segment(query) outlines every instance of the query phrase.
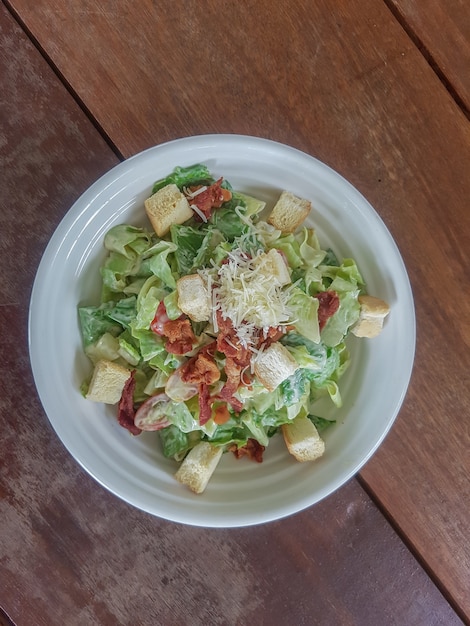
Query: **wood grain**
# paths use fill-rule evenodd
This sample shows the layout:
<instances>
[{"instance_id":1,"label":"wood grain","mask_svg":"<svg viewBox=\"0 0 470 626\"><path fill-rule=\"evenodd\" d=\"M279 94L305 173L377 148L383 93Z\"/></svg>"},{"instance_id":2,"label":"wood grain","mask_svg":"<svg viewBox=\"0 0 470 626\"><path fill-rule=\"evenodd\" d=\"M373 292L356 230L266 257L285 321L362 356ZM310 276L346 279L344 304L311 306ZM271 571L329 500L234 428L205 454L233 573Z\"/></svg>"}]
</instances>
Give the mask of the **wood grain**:
<instances>
[{"instance_id":1,"label":"wood grain","mask_svg":"<svg viewBox=\"0 0 470 626\"><path fill-rule=\"evenodd\" d=\"M386 0L389 5L410 35L464 109L470 116L470 10L467 0L428 0L424 2L417 2L413 0Z\"/></svg>"},{"instance_id":2,"label":"wood grain","mask_svg":"<svg viewBox=\"0 0 470 626\"><path fill-rule=\"evenodd\" d=\"M415 371L404 407L384 445L361 473L362 479L462 614L469 616L468 476L469 302L460 295L470 291L465 259L469 240L468 219L470 132L464 116L382 1L302 2L284 6L268 2L226 3L205 2L141 3L137 12L122 0L107 3L14 0L12 6L102 129L125 157L162 140L205 132L237 132L274 138L314 154L348 177L373 203L392 232L406 260L415 294L418 323L418 346ZM4 424L0 482L2 605L18 624L148 623L275 624L455 624L459 620L355 480L322 503L297 516L265 527L228 531L204 531L161 522L126 506L102 490L70 459L47 424L34 391L27 360L26 309L34 271L46 241L73 198L117 159L18 29L2 9L1 69L5 91L1 151L6 183L2 181L1 248L5 277L0 290L0 326L15 329L1 345L0 407Z\"/></svg>"}]
</instances>

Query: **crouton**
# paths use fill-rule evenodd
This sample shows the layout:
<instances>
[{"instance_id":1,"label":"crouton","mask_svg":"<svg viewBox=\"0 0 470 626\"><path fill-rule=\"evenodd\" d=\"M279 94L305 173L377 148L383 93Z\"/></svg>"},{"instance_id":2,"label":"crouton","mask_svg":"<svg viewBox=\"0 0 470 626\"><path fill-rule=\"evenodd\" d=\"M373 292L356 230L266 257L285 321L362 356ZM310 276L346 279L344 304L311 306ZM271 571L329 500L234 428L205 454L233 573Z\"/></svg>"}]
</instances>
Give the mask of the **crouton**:
<instances>
[{"instance_id":1,"label":"crouton","mask_svg":"<svg viewBox=\"0 0 470 626\"><path fill-rule=\"evenodd\" d=\"M381 299L367 295L360 295L358 299L361 307L358 322L352 327L351 332L358 337L363 337L372 338L378 335L382 330L384 321L390 310L389 305Z\"/></svg>"},{"instance_id":2,"label":"crouton","mask_svg":"<svg viewBox=\"0 0 470 626\"><path fill-rule=\"evenodd\" d=\"M159 190L149 198L145 200L145 207L147 215L157 235L161 237L165 235L173 224L182 224L193 216L193 212L184 194L179 191L178 187L174 184L169 184Z\"/></svg>"},{"instance_id":3,"label":"crouton","mask_svg":"<svg viewBox=\"0 0 470 626\"><path fill-rule=\"evenodd\" d=\"M307 417L297 417L292 422L282 425L281 428L286 445L290 454L294 456L298 462L312 461L322 456L325 450L325 445L312 421Z\"/></svg>"},{"instance_id":4,"label":"crouton","mask_svg":"<svg viewBox=\"0 0 470 626\"><path fill-rule=\"evenodd\" d=\"M194 493L199 494L204 491L213 473L219 462L223 452L223 448L214 446L207 442L201 442L192 448L183 461L174 477L181 483L189 487Z\"/></svg>"},{"instance_id":5,"label":"crouton","mask_svg":"<svg viewBox=\"0 0 470 626\"><path fill-rule=\"evenodd\" d=\"M277 229L283 232L294 232L297 228L305 219L309 213L312 207L311 202L305 199L300 198L287 191L283 191L268 218L268 222Z\"/></svg>"},{"instance_id":6,"label":"crouton","mask_svg":"<svg viewBox=\"0 0 470 626\"><path fill-rule=\"evenodd\" d=\"M291 279L288 266L282 254L277 249L271 249L268 253L258 256L259 262L258 263L262 270L264 275L271 276L281 286L288 285L291 281Z\"/></svg>"},{"instance_id":7,"label":"crouton","mask_svg":"<svg viewBox=\"0 0 470 626\"><path fill-rule=\"evenodd\" d=\"M254 365L254 372L259 381L271 392L279 386L278 385L294 373L299 367L297 363L289 351L280 342L275 342L257 356Z\"/></svg>"},{"instance_id":8,"label":"crouton","mask_svg":"<svg viewBox=\"0 0 470 626\"><path fill-rule=\"evenodd\" d=\"M200 322L209 320L211 312L211 302L209 294L203 279L198 273L181 277L176 284L178 296L177 304L179 309L185 313L192 320L196 322Z\"/></svg>"},{"instance_id":9,"label":"crouton","mask_svg":"<svg viewBox=\"0 0 470 626\"><path fill-rule=\"evenodd\" d=\"M103 359L96 363L86 396L87 399L108 404L116 404L120 400L124 386L131 374L129 370L122 366L111 361Z\"/></svg>"}]
</instances>

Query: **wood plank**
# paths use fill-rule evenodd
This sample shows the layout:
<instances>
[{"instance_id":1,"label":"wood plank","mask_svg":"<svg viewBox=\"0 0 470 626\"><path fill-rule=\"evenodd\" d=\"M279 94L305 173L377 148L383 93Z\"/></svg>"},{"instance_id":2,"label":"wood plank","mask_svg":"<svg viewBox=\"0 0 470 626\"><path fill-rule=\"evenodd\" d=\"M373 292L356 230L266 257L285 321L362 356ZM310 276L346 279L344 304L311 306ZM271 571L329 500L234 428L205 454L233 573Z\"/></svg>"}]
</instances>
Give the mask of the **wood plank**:
<instances>
[{"instance_id":1,"label":"wood plank","mask_svg":"<svg viewBox=\"0 0 470 626\"><path fill-rule=\"evenodd\" d=\"M469 242L466 206L469 195L468 165L470 136L465 120L420 54L380 1L337 2L332 12L321 2L301 2L288 9L265 2L242 6L226 5L222 19L218 3L206 1L203 11L190 10L185 3L173 2L170 7L143 2L137 14L125 2L115 2L107 12L90 2L69 2L66 7L57 0L41 0L34 4L16 0L13 4L48 54L124 155L129 155L152 144L179 136L208 132L236 132L266 136L294 145L324 159L357 185L376 206L395 237L407 263L416 296L419 336L415 373L406 404L389 439L361 475L454 600L470 615L467 588L470 554L468 542L468 482L462 473L467 459L467 440L463 435L461 416L469 413L467 376L469 370L468 339L468 307L460 303L458 316L453 305L469 287L461 252ZM440 294L445 287L447 297L430 308L430 294ZM440 434L445 423L446 445Z\"/></svg>"},{"instance_id":2,"label":"wood plank","mask_svg":"<svg viewBox=\"0 0 470 626\"><path fill-rule=\"evenodd\" d=\"M406 30L415 41L434 68L442 78L468 115L470 111L470 13L468 0L428 0L424 2L417 2L413 0L385 0Z\"/></svg>"},{"instance_id":3,"label":"wood plank","mask_svg":"<svg viewBox=\"0 0 470 626\"><path fill-rule=\"evenodd\" d=\"M155 143L180 136L206 132L236 132L266 136L294 145L323 159L349 178L374 204L393 233L407 262L416 296L419 342L415 373L408 398L394 429L361 476L463 613L470 615L467 592L469 564L466 464L468 433L460 417L468 414L468 309L463 302L457 315L453 304L469 286L463 256L468 240L467 198L470 134L463 115L382 3L373 0L330 3L301 1L288 8L265 1L224 6L223 21L218 3L207 1L203 10L191 10L191 3L140 3L136 13L123 2L114 2L107 11L91 2L40 0L32 4L17 0L12 5L101 126L125 156ZM174 620L184 621L195 607L191 584L196 584L197 595L208 600L200 610L215 623L236 622L262 613L269 624L286 618L309 624L316 605L326 623L375 623L380 619L402 623L451 623L447 608L393 535L384 540L387 525L375 530L377 512L354 482L310 511L264 528L203 533L152 520L107 496L78 470L37 415L41 410L37 402L25 401L33 392L32 383L12 397L10 377L2 389L12 406L19 406L25 422L19 436L9 429L10 461L24 483L1 482L7 494L1 504L9 539L19 532L26 549L16 540L14 558L9 557L7 596L17 615L33 616L35 601L50 619L48 589L60 589L60 610L82 608L77 619L91 613L104 624L146 614L139 600L150 601L154 580L159 606L148 608L146 616L166 618L173 604ZM41 151L44 162L32 183L48 198L50 163ZM122 593L133 580L133 567L144 586L126 609ZM3 311L3 328L25 309L24 299L19 307ZM26 598L24 592L42 575L46 578L34 598ZM26 368L24 343L8 347ZM279 543L282 548L273 582L271 552ZM39 456L27 427L34 424L35 445L49 452L45 462ZM78 140L74 157L79 164L88 141ZM22 571L30 551L35 556L33 571ZM224 607L227 596L219 581L237 592ZM67 149L58 133L56 154ZM51 232L50 226L38 234L42 244ZM85 604L96 587L98 596L90 606ZM48 558L62 569L48 572ZM429 300L446 290L438 306ZM402 617L390 612L398 600ZM87 185L88 175L84 173L76 185ZM179 562L176 556L188 550L190 555ZM293 596L290 579L300 586ZM330 535L332 519L338 534ZM58 191L55 200L67 205ZM158 559L145 552L147 544Z\"/></svg>"}]
</instances>

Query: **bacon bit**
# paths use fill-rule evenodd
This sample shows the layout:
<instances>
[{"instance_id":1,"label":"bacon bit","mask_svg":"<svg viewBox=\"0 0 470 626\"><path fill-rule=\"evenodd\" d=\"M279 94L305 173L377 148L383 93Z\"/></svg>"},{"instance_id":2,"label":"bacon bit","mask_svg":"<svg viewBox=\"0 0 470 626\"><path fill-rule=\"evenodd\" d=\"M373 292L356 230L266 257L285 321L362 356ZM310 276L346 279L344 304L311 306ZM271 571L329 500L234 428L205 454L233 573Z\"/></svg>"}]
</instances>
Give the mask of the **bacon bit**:
<instances>
[{"instance_id":1,"label":"bacon bit","mask_svg":"<svg viewBox=\"0 0 470 626\"><path fill-rule=\"evenodd\" d=\"M209 387L203 383L199 385L199 422L201 426L205 424L212 416L212 411L210 401L211 401Z\"/></svg>"},{"instance_id":2,"label":"bacon bit","mask_svg":"<svg viewBox=\"0 0 470 626\"><path fill-rule=\"evenodd\" d=\"M214 418L214 422L219 425L226 423L230 418L230 414L227 405L224 404L219 406L215 409Z\"/></svg>"},{"instance_id":3,"label":"bacon bit","mask_svg":"<svg viewBox=\"0 0 470 626\"><path fill-rule=\"evenodd\" d=\"M230 404L234 411L238 413L242 410L243 406L242 402L233 396L241 383L241 372L250 364L251 358L251 353L249 349L242 346L233 326L232 322L229 318L224 319L219 309L216 314L219 331L216 344L218 350L226 355L226 362L224 368L227 380L218 395L219 398Z\"/></svg>"},{"instance_id":4,"label":"bacon bit","mask_svg":"<svg viewBox=\"0 0 470 626\"><path fill-rule=\"evenodd\" d=\"M239 413L243 408L243 403L232 395L238 390L239 382L235 382L233 383L227 382L224 386L220 391L217 398L223 400L229 404L230 404L235 413Z\"/></svg>"},{"instance_id":5,"label":"bacon bit","mask_svg":"<svg viewBox=\"0 0 470 626\"><path fill-rule=\"evenodd\" d=\"M213 383L220 379L220 371L213 357L210 356L207 351L202 349L193 357L182 366L181 373L181 381L193 384L198 384L202 383L206 385L214 384Z\"/></svg>"},{"instance_id":6,"label":"bacon bit","mask_svg":"<svg viewBox=\"0 0 470 626\"><path fill-rule=\"evenodd\" d=\"M134 435L138 435L142 432L140 428L136 427L134 423L135 415L133 396L136 384L135 377L135 371L134 369L126 382L122 392L120 401L118 407L118 421L121 426L129 431Z\"/></svg>"},{"instance_id":7,"label":"bacon bit","mask_svg":"<svg viewBox=\"0 0 470 626\"><path fill-rule=\"evenodd\" d=\"M219 331L217 338L217 349L228 357L232 358L239 365L243 367L250 363L251 355L250 350L246 347L242 346L234 328L232 321L228 318L224 318L220 310L217 310L216 314Z\"/></svg>"},{"instance_id":8,"label":"bacon bit","mask_svg":"<svg viewBox=\"0 0 470 626\"><path fill-rule=\"evenodd\" d=\"M253 460L259 463L263 462L263 454L266 446L262 446L256 439L249 438L244 446L239 448L235 445L229 448L234 454L237 459L247 456L251 460Z\"/></svg>"},{"instance_id":9,"label":"bacon bit","mask_svg":"<svg viewBox=\"0 0 470 626\"><path fill-rule=\"evenodd\" d=\"M335 291L325 291L319 293L314 296L319 300L318 317L319 327L321 331L330 317L336 313L339 307L340 303L339 297Z\"/></svg>"},{"instance_id":10,"label":"bacon bit","mask_svg":"<svg viewBox=\"0 0 470 626\"><path fill-rule=\"evenodd\" d=\"M194 204L200 212L204 215L206 219L209 219L213 208L220 208L224 202L226 202L232 198L232 193L227 189L222 188L221 185L223 178L221 178L201 192L195 195L193 193L197 191L203 186L192 186L189 188L190 196L190 205ZM199 215L197 211L195 215Z\"/></svg>"},{"instance_id":11,"label":"bacon bit","mask_svg":"<svg viewBox=\"0 0 470 626\"><path fill-rule=\"evenodd\" d=\"M191 324L188 318L184 314L175 320L171 320L168 316L163 299L158 306L153 320L150 325L151 330L160 336L168 338L165 344L166 351L173 354L182 355L191 351L197 340L192 330Z\"/></svg>"},{"instance_id":12,"label":"bacon bit","mask_svg":"<svg viewBox=\"0 0 470 626\"><path fill-rule=\"evenodd\" d=\"M170 353L181 355L185 354L193 349L193 345L197 340L193 332L189 319L178 318L178 319L165 322L163 326L163 333L168 339L165 345L165 349Z\"/></svg>"},{"instance_id":13,"label":"bacon bit","mask_svg":"<svg viewBox=\"0 0 470 626\"><path fill-rule=\"evenodd\" d=\"M284 326L279 326L277 327L270 327L265 335L266 336L261 337L257 348L260 349L262 344L266 348L270 346L271 344L276 342L288 331L288 327Z\"/></svg>"}]
</instances>

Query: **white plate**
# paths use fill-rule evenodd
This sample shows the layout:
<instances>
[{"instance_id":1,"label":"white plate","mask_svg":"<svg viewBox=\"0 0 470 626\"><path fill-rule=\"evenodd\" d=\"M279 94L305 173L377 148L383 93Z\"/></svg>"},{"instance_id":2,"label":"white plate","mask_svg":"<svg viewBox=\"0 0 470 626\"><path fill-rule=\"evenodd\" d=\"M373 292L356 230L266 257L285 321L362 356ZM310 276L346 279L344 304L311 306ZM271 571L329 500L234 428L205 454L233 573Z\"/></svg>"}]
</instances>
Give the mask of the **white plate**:
<instances>
[{"instance_id":1,"label":"white plate","mask_svg":"<svg viewBox=\"0 0 470 626\"><path fill-rule=\"evenodd\" d=\"M30 357L38 393L52 426L73 457L103 486L135 507L169 520L206 527L235 527L265 522L293 514L319 501L351 478L376 450L390 428L401 406L411 375L415 345L415 321L412 294L402 258L388 230L365 198L338 174L314 158L284 145L258 138L232 135L208 135L176 140L145 151L118 165L95 183L72 206L53 235L41 261L32 292L29 322ZM371 340L352 338L349 343L353 362L340 383L344 404L339 411L328 405L324 413L337 419L337 424L325 433L326 454L316 463L297 463L286 451L280 436L272 441L261 464L224 455L204 494L196 496L172 478L177 466L161 455L156 433L146 433L134 438L116 423L115 408L93 403L82 398L79 387L91 366L82 352L76 305L99 303L99 267L104 257L103 236L110 227L118 223L147 224L142 202L149 196L153 182L169 173L177 165L185 166L198 162L205 162L216 177L223 175L237 189L273 203L284 188L313 201L310 223L316 227L322 246L331 246L339 256L354 257L366 281L368 292L388 301L392 308L381 336Z\"/></svg>"}]
</instances>

